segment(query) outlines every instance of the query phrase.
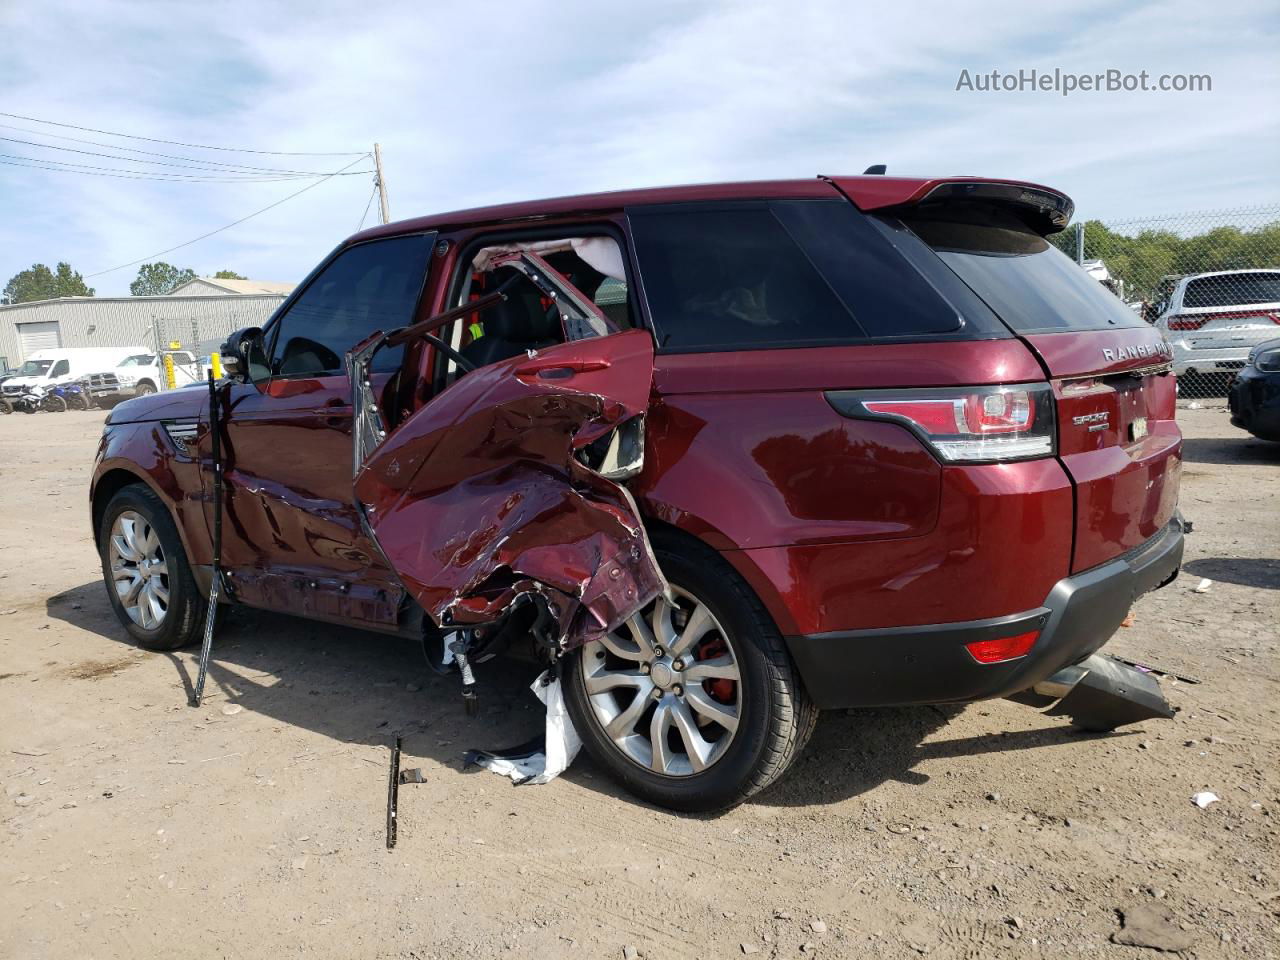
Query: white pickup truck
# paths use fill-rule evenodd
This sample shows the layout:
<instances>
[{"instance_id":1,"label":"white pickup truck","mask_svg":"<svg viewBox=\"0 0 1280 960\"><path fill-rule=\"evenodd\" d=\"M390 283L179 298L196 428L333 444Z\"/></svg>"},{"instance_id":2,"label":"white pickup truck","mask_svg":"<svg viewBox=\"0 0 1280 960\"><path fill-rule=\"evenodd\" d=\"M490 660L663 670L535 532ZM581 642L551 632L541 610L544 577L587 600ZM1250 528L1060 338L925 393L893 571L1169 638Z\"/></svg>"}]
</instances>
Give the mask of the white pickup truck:
<instances>
[{"instance_id":1,"label":"white pickup truck","mask_svg":"<svg viewBox=\"0 0 1280 960\"><path fill-rule=\"evenodd\" d=\"M176 388L200 382L202 378L201 364L195 355L186 351L167 351L159 355L152 353L139 353L128 356L111 370L89 376L90 391L96 400L122 399L155 393L168 387L163 362L164 355L172 357Z\"/></svg>"}]
</instances>

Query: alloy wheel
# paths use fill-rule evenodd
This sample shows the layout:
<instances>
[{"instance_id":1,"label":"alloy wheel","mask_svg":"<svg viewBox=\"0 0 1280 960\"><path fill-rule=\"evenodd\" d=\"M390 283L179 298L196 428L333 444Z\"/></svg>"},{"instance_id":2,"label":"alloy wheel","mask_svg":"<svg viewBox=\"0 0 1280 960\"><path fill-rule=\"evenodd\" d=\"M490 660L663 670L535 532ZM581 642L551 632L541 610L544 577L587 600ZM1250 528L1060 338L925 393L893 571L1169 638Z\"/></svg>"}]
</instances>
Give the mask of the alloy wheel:
<instances>
[{"instance_id":1,"label":"alloy wheel","mask_svg":"<svg viewBox=\"0 0 1280 960\"><path fill-rule=\"evenodd\" d=\"M157 629L163 622L169 607L169 571L157 530L140 513L126 509L115 519L109 539L109 561L114 586L121 605L134 623L146 630Z\"/></svg>"},{"instance_id":2,"label":"alloy wheel","mask_svg":"<svg viewBox=\"0 0 1280 960\"><path fill-rule=\"evenodd\" d=\"M671 586L674 603L662 596L616 631L583 646L580 676L592 714L611 743L633 762L657 774L684 778L704 771L723 758L738 728L742 707L742 686L740 668L733 642L707 605L679 587Z\"/></svg>"}]
</instances>

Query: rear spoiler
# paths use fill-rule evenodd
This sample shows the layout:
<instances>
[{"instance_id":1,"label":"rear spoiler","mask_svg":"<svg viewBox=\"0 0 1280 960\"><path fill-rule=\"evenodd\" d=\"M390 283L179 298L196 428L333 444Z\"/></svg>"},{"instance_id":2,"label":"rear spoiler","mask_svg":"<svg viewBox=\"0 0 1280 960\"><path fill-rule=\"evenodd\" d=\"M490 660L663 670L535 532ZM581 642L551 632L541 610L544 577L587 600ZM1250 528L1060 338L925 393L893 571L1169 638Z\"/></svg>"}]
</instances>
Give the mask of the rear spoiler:
<instances>
[{"instance_id":1,"label":"rear spoiler","mask_svg":"<svg viewBox=\"0 0 1280 960\"><path fill-rule=\"evenodd\" d=\"M967 203L983 203L1004 207L1042 235L1059 232L1067 226L1074 212L1074 202L1063 193L1037 184L1007 180L994 180L966 177L923 179L874 175L855 177L821 177L833 185L861 210L874 210L922 213L940 206Z\"/></svg>"}]
</instances>

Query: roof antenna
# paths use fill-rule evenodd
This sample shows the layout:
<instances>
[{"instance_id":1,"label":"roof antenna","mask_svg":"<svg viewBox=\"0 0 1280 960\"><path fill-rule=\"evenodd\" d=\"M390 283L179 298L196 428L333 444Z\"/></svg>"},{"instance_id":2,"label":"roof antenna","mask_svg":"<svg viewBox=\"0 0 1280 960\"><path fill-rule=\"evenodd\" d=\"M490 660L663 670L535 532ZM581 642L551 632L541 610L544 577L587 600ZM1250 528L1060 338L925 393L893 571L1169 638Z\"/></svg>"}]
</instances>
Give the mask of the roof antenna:
<instances>
[{"instance_id":1,"label":"roof antenna","mask_svg":"<svg viewBox=\"0 0 1280 960\"><path fill-rule=\"evenodd\" d=\"M864 175L885 175L888 167L884 164L875 164L870 166L864 171Z\"/></svg>"}]
</instances>

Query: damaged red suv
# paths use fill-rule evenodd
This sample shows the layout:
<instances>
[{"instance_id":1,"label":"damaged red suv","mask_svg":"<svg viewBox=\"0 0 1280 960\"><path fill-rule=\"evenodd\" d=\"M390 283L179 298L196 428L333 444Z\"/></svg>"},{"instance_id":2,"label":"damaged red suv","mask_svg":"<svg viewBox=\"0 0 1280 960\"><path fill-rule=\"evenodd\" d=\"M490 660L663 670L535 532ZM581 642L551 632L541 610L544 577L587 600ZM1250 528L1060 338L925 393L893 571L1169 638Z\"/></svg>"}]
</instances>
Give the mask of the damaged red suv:
<instances>
[{"instance_id":1,"label":"damaged red suv","mask_svg":"<svg viewBox=\"0 0 1280 960\"><path fill-rule=\"evenodd\" d=\"M558 672L571 716L591 756L637 795L676 809L714 809L742 801L780 776L806 742L820 709L1018 698L1105 728L1133 717L1098 704L1139 686L1097 654L1140 595L1176 577L1184 535L1176 510L1181 450L1168 348L1156 332L1045 240L1070 220L1071 200L1047 187L1001 180L868 176L653 189L484 208L379 226L341 243L262 327L238 332L226 346L230 376L217 387L223 494L214 498L209 394L192 388L131 400L112 410L101 441L91 492L94 531L113 608L141 645L168 650L196 640L215 569L226 601L416 638L441 671L514 647L532 649ZM221 511L221 551L215 567L212 518ZM1168 712L1155 690L1147 716Z\"/></svg>"}]
</instances>

